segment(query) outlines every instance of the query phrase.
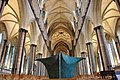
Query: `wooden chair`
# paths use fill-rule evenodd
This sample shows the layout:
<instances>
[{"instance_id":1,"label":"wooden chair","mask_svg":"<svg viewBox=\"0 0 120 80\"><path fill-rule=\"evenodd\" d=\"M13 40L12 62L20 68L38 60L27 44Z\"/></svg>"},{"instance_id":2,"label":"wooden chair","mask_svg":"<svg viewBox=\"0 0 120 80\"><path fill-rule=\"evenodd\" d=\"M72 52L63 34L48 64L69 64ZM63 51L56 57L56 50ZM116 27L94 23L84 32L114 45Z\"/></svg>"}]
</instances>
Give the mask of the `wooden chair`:
<instances>
[{"instance_id":1,"label":"wooden chair","mask_svg":"<svg viewBox=\"0 0 120 80\"><path fill-rule=\"evenodd\" d=\"M4 76L6 80L12 80L12 75L10 74L5 74Z\"/></svg>"},{"instance_id":2,"label":"wooden chair","mask_svg":"<svg viewBox=\"0 0 120 80\"><path fill-rule=\"evenodd\" d=\"M41 80L41 76L37 76L36 79L37 80Z\"/></svg>"},{"instance_id":3,"label":"wooden chair","mask_svg":"<svg viewBox=\"0 0 120 80\"><path fill-rule=\"evenodd\" d=\"M19 75L15 74L12 74L11 78L13 79L11 80L19 80L20 79Z\"/></svg>"},{"instance_id":4,"label":"wooden chair","mask_svg":"<svg viewBox=\"0 0 120 80\"><path fill-rule=\"evenodd\" d=\"M26 80L28 76L29 75L21 74L20 76L20 80Z\"/></svg>"},{"instance_id":5,"label":"wooden chair","mask_svg":"<svg viewBox=\"0 0 120 80\"><path fill-rule=\"evenodd\" d=\"M100 73L103 79L107 77L108 78L110 78L111 76L112 80L118 80L115 74L115 71L113 70L108 70L106 71L101 71Z\"/></svg>"},{"instance_id":6,"label":"wooden chair","mask_svg":"<svg viewBox=\"0 0 120 80\"><path fill-rule=\"evenodd\" d=\"M28 78L30 80L35 80L35 79L34 75L28 75L27 79Z\"/></svg>"},{"instance_id":7,"label":"wooden chair","mask_svg":"<svg viewBox=\"0 0 120 80\"><path fill-rule=\"evenodd\" d=\"M0 80L6 80L6 76L5 78L4 74L0 74Z\"/></svg>"}]
</instances>

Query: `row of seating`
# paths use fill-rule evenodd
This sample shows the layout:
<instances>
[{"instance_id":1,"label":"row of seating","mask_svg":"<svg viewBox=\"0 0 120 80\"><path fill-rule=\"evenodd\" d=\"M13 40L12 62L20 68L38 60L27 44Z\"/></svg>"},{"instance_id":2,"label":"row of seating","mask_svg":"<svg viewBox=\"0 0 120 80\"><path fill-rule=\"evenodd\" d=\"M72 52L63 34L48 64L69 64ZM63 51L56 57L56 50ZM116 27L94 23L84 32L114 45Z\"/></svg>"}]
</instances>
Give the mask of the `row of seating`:
<instances>
[{"instance_id":1,"label":"row of seating","mask_svg":"<svg viewBox=\"0 0 120 80\"><path fill-rule=\"evenodd\" d=\"M109 79L102 79L101 76L97 75L91 76L93 75L80 75L73 78L61 79L49 79L48 77L44 76L36 76L36 77L32 75L27 75L23 74L19 75L15 74L0 74L0 80L111 80Z\"/></svg>"},{"instance_id":2,"label":"row of seating","mask_svg":"<svg viewBox=\"0 0 120 80\"><path fill-rule=\"evenodd\" d=\"M42 76L36 76L36 77L32 75L27 75L23 74L19 75L15 74L0 74L0 80L39 80L48 79L48 77Z\"/></svg>"}]
</instances>

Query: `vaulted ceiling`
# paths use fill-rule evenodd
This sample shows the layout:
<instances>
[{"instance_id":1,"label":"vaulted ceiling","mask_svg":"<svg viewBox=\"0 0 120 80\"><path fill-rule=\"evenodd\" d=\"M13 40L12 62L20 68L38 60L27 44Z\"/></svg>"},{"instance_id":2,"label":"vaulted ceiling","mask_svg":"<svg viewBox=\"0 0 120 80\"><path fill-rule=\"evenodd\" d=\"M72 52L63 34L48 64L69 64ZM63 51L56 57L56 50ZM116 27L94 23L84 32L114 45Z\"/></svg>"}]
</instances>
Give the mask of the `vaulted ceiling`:
<instances>
[{"instance_id":1,"label":"vaulted ceiling","mask_svg":"<svg viewBox=\"0 0 120 80\"><path fill-rule=\"evenodd\" d=\"M59 51L65 49L64 53L65 51L66 53L66 49L72 49L72 40L75 39L76 39L76 35L78 35L78 30L79 32L82 17L84 16L87 5L87 4L89 0L30 0L37 4L33 5L35 6L34 10L36 11L36 16L40 18L40 20L39 24L43 31L43 33L45 29L49 41L51 41L51 48L52 50L55 49ZM21 16L21 12L23 12L19 4L18 0L9 0L8 4L4 9L2 16L0 20L1 21L4 23L5 23L7 30L9 38L10 39L12 40L13 37L17 36L19 28L20 28ZM116 5L114 1L112 0L101 0L101 13L103 25L106 33L108 33L113 36L114 36L115 32L115 28L117 20L120 16ZM91 3L91 6L87 15L87 16L92 17L89 15L93 15L92 8L93 6L95 5ZM27 35L26 42L26 48L30 43L30 37L31 36ZM33 16L33 12L32 14L29 12L32 12L30 8L31 7L26 8L28 9L29 17ZM91 38L93 39L93 42L95 42L96 38L96 36ZM28 27L28 31L30 35L30 27ZM39 17L40 12L42 15ZM85 30L82 32L85 33ZM37 7L39 4L39 8ZM24 3L24 0L20 0L23 1ZM95 0L90 0L93 1ZM29 4L24 4L27 5ZM92 27L94 26L93 24ZM89 28L84 28L87 29ZM26 11L27 13L27 10ZM95 45L96 47L96 44ZM29 47L28 48L29 50Z\"/></svg>"},{"instance_id":2,"label":"vaulted ceiling","mask_svg":"<svg viewBox=\"0 0 120 80\"><path fill-rule=\"evenodd\" d=\"M54 48L54 46L58 43L62 41L62 42L66 43L69 47L69 49L70 49L72 45L71 44L72 38L74 34L75 30L74 22L75 20L75 14L74 16L76 9L76 4L74 0L69 0L71 1L65 0L47 0L45 3L45 13L46 11L45 18L47 19L45 19L47 23L47 30L49 35L50 35L49 37L51 41L51 45L53 45L52 48ZM60 46L56 46L58 47L62 47L62 45Z\"/></svg>"}]
</instances>

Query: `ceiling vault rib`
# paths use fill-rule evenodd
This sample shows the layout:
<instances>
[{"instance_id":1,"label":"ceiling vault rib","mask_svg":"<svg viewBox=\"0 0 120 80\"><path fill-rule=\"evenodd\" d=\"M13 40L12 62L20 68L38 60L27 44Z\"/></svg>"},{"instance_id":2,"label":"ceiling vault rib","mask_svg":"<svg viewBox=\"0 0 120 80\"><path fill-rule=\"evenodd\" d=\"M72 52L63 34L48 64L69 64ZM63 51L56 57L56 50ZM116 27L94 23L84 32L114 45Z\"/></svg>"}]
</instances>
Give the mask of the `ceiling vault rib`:
<instances>
[{"instance_id":1,"label":"ceiling vault rib","mask_svg":"<svg viewBox=\"0 0 120 80\"><path fill-rule=\"evenodd\" d=\"M102 15L102 20L105 16L105 15L111 11L115 11L119 13L120 12L116 9L112 8L107 11Z\"/></svg>"},{"instance_id":2,"label":"ceiling vault rib","mask_svg":"<svg viewBox=\"0 0 120 80\"><path fill-rule=\"evenodd\" d=\"M82 21L81 26L79 30L78 35L75 46L74 46L75 48L78 42L78 40L80 36L80 34L82 30L83 26L85 22L85 19L88 11L89 5L90 7L91 0L88 0L88 2L84 16L82 17Z\"/></svg>"},{"instance_id":3,"label":"ceiling vault rib","mask_svg":"<svg viewBox=\"0 0 120 80\"><path fill-rule=\"evenodd\" d=\"M53 8L58 1L56 0L53 4L48 12L48 13L52 11L51 8L52 10L52 6Z\"/></svg>"},{"instance_id":4,"label":"ceiling vault rib","mask_svg":"<svg viewBox=\"0 0 120 80\"><path fill-rule=\"evenodd\" d=\"M1 16L1 18L5 16L10 15L16 18L19 23L19 19L12 13L9 12L4 14Z\"/></svg>"},{"instance_id":5,"label":"ceiling vault rib","mask_svg":"<svg viewBox=\"0 0 120 80\"><path fill-rule=\"evenodd\" d=\"M63 3L67 6L70 11L71 11L70 8L67 4L68 3L66 3L62 0Z\"/></svg>"},{"instance_id":6,"label":"ceiling vault rib","mask_svg":"<svg viewBox=\"0 0 120 80\"><path fill-rule=\"evenodd\" d=\"M51 52L48 46L47 46L47 42L46 41L42 30L39 24L39 20L35 14L34 10L31 4L31 0L28 0L29 3L34 16L37 23L37 24L42 36L45 43L45 45L46 45L49 52Z\"/></svg>"},{"instance_id":7,"label":"ceiling vault rib","mask_svg":"<svg viewBox=\"0 0 120 80\"><path fill-rule=\"evenodd\" d=\"M120 16L112 16L108 17L102 20L104 21L108 19L118 17L119 19Z\"/></svg>"},{"instance_id":8,"label":"ceiling vault rib","mask_svg":"<svg viewBox=\"0 0 120 80\"><path fill-rule=\"evenodd\" d=\"M104 10L102 14L104 14L107 9L109 6L113 1L114 0L111 0Z\"/></svg>"},{"instance_id":9,"label":"ceiling vault rib","mask_svg":"<svg viewBox=\"0 0 120 80\"><path fill-rule=\"evenodd\" d=\"M66 12L65 11L60 13L66 13L73 15L71 13L66 11ZM58 14L61 12L53 12L49 14L49 15L57 13Z\"/></svg>"},{"instance_id":10,"label":"ceiling vault rib","mask_svg":"<svg viewBox=\"0 0 120 80\"><path fill-rule=\"evenodd\" d=\"M59 8L62 8L68 11L70 11L71 15L73 13L68 9L61 6L60 6L58 7L57 7L50 11L49 14L52 14L50 13Z\"/></svg>"},{"instance_id":11,"label":"ceiling vault rib","mask_svg":"<svg viewBox=\"0 0 120 80\"><path fill-rule=\"evenodd\" d=\"M59 20L60 19L67 21L68 23L70 22L66 19L62 18L58 18L54 20L53 18L53 21L50 22L47 28L48 28L47 31L48 31L51 25L55 23L55 21ZM64 21L63 20L63 22L64 22ZM62 22L61 21L61 23L62 23Z\"/></svg>"},{"instance_id":12,"label":"ceiling vault rib","mask_svg":"<svg viewBox=\"0 0 120 80\"><path fill-rule=\"evenodd\" d=\"M13 6L11 6L8 4L7 4L15 14L19 22L19 18L16 12L12 7Z\"/></svg>"},{"instance_id":13,"label":"ceiling vault rib","mask_svg":"<svg viewBox=\"0 0 120 80\"><path fill-rule=\"evenodd\" d=\"M60 12L55 15L57 17L59 15L63 14L63 15L66 19L67 17L64 15L65 14ZM60 16L60 18L61 18L61 17ZM70 19L68 19L68 20L69 20Z\"/></svg>"}]
</instances>

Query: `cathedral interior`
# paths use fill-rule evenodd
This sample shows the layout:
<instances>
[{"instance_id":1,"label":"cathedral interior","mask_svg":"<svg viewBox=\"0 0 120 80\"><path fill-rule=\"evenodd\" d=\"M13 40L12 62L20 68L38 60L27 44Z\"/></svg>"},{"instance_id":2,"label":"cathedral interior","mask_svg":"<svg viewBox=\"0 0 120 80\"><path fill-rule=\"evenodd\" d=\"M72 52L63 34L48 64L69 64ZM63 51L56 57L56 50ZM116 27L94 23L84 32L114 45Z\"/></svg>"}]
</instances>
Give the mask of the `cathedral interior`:
<instances>
[{"instance_id":1,"label":"cathedral interior","mask_svg":"<svg viewBox=\"0 0 120 80\"><path fill-rule=\"evenodd\" d=\"M74 77L67 79L70 80L120 80L120 0L0 0L0 80L35 80L50 79L46 68L42 62L36 60L37 58L41 59L51 57L58 54L62 52L66 55L74 57L81 57L86 58L78 63L74 72Z\"/></svg>"}]
</instances>

